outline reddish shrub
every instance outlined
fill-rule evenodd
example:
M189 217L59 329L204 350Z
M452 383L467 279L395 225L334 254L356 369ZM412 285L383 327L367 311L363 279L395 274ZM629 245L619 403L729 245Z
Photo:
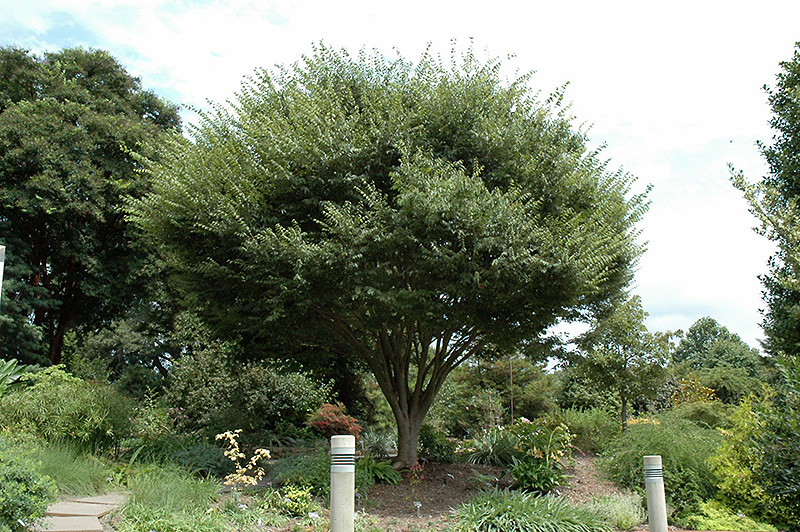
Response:
M324 404L315 412L309 416L305 424L329 440L332 435L352 434L358 439L360 435L362 428L354 417L347 415L344 406L340 403L335 404Z

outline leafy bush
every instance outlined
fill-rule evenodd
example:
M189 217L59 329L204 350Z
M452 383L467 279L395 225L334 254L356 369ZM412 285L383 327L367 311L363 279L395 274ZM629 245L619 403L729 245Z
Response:
M309 417L306 424L328 440L334 435L353 435L358 439L362 429L355 418L346 414L345 407L340 403L335 404L324 404L312 414Z
M676 517L680 518L696 508L703 501L712 498L716 491L716 480L708 460L719 446L722 437L717 431L701 428L689 421L673 416L664 416L657 420L633 421L622 435L611 444L600 464L610 477L626 489L642 493L644 484L643 455L661 455L665 488L668 503L677 511Z
M366 471L372 478L374 483L398 484L402 479L401 475L394 469L389 461L377 461L372 458L368 452L356 462L356 471Z
M297 486L310 488L311 493L317 496L326 497L330 494L330 456L328 450L324 448L320 448L312 452L296 455L281 459L276 462L273 468L274 475L285 485L291 484ZM357 465L362 461L356 462L355 489L357 493L366 493L375 482L374 473L365 467Z
M550 497L537 497L532 494L519 492L496 491L486 492L463 504L456 510L457 522L454 529L459 532L611 532L611 527L606 519L591 508L570 506L565 499Z
M432 426L428 424L423 424L419 433L420 455L431 461L443 463L451 463L455 461L455 455L457 444L449 439L442 433L438 431Z
M283 509L288 515L296 517L302 517L306 515L312 502L312 498L309 487L300 487L289 485L282 488L283 502Z
M732 416L733 424L731 429L725 432L726 438L712 462L719 481L721 499L731 507L740 509L750 515L767 521L779 527L795 530L800 522L800 440L797 436L800 430L800 362L794 362L797 366L792 371L790 358L779 363L783 378L776 390L768 391L759 397L751 396L742 401Z
M166 395L167 403L181 413L176 422L179 429L190 432L198 431L210 440L217 434L227 430L244 429L243 441L249 442L255 434L260 439L282 432L287 427L301 426L311 412L330 399L331 385L315 381L305 374L282 371L266 362L242 364L229 363L225 356L212 350L204 350L197 354L183 357L175 364L170 387Z
M41 474L33 460L22 454L14 443L4 436L0 436L0 528L18 532L22 532L45 515L47 505L56 500L56 487L52 479Z
M719 401L698 401L681 403L675 406L671 410L671 415L677 416L690 421L701 427L715 429L719 428L723 429L731 427L731 414L734 407Z
M597 453L605 449L612 440L619 435L621 427L619 420L605 409L593 407L588 409L564 409L551 414L553 418L565 424L573 436L571 444L580 451Z
M615 529L624 530L630 530L647 521L647 515L643 505L643 500L641 496L637 494L631 494L629 495L609 495L594 499L589 503L584 506L605 517Z
M524 491L540 495L544 495L557 486L563 485L567 478L564 472L564 468L557 460L550 461L528 457L524 459L514 459L510 469L511 476L519 488Z
M735 512L716 500L700 503L697 513L690 516L686 519L686 524L694 530L717 530L751 532L777 532L776 528L768 524L755 521L744 514Z
M48 441L72 443L89 452L115 450L121 440L131 433L130 414L133 406L125 397L106 385L81 380L67 373L59 366L54 366L37 373L23 375L20 380L29 385L0 397L0 423L7 426L17 426L35 433Z
M390 450L396 448L396 431L383 430L367 427L361 434L359 440L359 444L362 450L369 453L374 458L379 460L388 459ZM422 441L422 434L420 438Z

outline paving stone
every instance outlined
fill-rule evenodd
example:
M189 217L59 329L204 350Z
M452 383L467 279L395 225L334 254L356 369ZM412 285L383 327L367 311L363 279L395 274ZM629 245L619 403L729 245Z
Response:
M41 526L36 527L36 531L47 532L103 532L103 528L99 518L92 516L71 516L67 517L61 516L48 516L43 519Z
M95 504L102 504L119 506L125 503L127 499L127 495L123 493L114 493L97 496L89 497L72 498L73 502L77 502Z
M112 504L104 504L84 502L60 502L49 505L47 509L47 514L54 516L92 516L99 517L107 514L114 510L117 506Z

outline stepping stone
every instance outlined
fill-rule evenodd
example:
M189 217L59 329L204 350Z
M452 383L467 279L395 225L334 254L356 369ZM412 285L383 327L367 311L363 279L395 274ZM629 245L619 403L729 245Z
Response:
M76 502L92 504L99 504L120 506L125 503L127 499L127 495L119 493L114 493L97 496L89 497L73 498L72 501Z
M54 516L91 516L100 517L109 513L115 509L118 505L82 502L60 502L49 505L47 509L47 514Z
M92 516L72 516L68 517L58 516L46 516L40 524L34 528L40 532L103 532L103 528L99 518Z

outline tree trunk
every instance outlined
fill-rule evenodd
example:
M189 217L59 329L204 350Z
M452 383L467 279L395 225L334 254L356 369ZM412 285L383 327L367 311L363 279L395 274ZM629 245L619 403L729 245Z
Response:
M392 464L395 469L407 469L412 467L417 464L418 458L419 436L420 430L426 413L418 413L414 415L407 415L395 416L396 420L398 437L397 443L398 447L398 453Z

